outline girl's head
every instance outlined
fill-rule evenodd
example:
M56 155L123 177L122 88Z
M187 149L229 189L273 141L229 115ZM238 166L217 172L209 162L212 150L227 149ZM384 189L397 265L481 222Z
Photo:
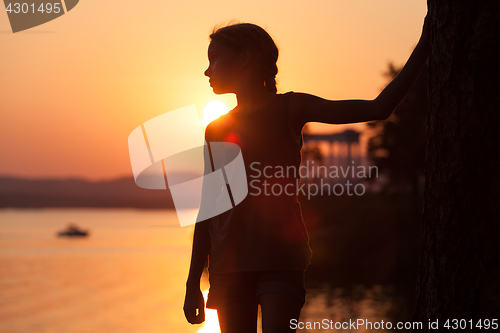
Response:
M245 66L269 91L274 93L277 91L275 78L278 71L276 63L278 58L278 50L273 40L267 32L259 26L248 23L239 23L227 26L215 30L210 36L211 43L209 49L209 57L210 65L204 74L210 77L212 86L216 92L216 84L222 84L222 79L218 80L217 76L224 76L225 83L227 82L238 79L239 70L243 70ZM229 92L223 89L219 92ZM217 64L217 60L224 64Z

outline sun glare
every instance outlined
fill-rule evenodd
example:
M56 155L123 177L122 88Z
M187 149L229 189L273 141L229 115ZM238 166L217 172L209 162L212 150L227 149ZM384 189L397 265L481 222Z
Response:
M198 333L219 333L220 331L218 320L217 311L213 309L207 309L206 307L205 312L205 320L204 325L201 329L196 332ZM205 305L207 298L208 294L208 290L203 291L203 293L205 301Z
M223 102L215 100L215 101L208 102L203 111L203 117L202 122L204 126L206 126L211 122L216 119L220 116L225 114L229 112L228 108Z

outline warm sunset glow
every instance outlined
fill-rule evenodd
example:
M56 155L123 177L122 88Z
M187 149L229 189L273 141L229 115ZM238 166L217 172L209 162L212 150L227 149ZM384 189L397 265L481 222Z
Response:
M210 102L208 102L203 111L203 117L202 122L204 126L206 126L212 121L216 119L220 116L225 114L229 112L228 108L224 103L220 101L215 100Z
M0 175L34 178L59 178L80 177L92 180L103 180L132 175L127 139L131 131L141 124L165 112L195 104L205 125L218 116L201 114L205 104L213 100L224 102L231 110L238 103L235 94L215 95L204 73L208 67L207 52L211 30L231 22L250 22L265 27L279 47L277 83L279 94L291 91L308 93L329 99L374 99L388 81L383 75L390 60L397 66L404 64L418 41L427 9L427 1L380 0L376 1L317 1L312 4L305 1L286 2L258 0L247 2L219 0L214 2L198 1L176 1L174 10L170 1L141 2L125 1L82 1L67 14L32 29L12 34L6 11L0 21L0 37L2 62L0 88L2 95L0 99ZM313 133L332 133L351 128L362 132L366 124L335 125L310 123L309 130Z
M219 333L220 331L218 320L217 311L213 309L205 309L205 320L204 325L199 331L198 329L198 333ZM205 301L205 305L207 298L208 294L208 290L203 291L203 293Z

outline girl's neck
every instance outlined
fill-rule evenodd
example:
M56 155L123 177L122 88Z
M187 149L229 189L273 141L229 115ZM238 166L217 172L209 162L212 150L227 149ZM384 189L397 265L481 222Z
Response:
M259 86L247 87L243 89L236 93L237 103L237 109L241 112L250 112L253 110L257 110L267 105L276 97L276 93L271 92L263 85Z

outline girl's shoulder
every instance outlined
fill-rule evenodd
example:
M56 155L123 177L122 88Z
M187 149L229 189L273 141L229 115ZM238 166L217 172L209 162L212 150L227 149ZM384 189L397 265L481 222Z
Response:
M206 141L216 141L223 129L226 128L231 121L230 113L227 114L223 115L222 115L208 124L205 130L205 135Z

